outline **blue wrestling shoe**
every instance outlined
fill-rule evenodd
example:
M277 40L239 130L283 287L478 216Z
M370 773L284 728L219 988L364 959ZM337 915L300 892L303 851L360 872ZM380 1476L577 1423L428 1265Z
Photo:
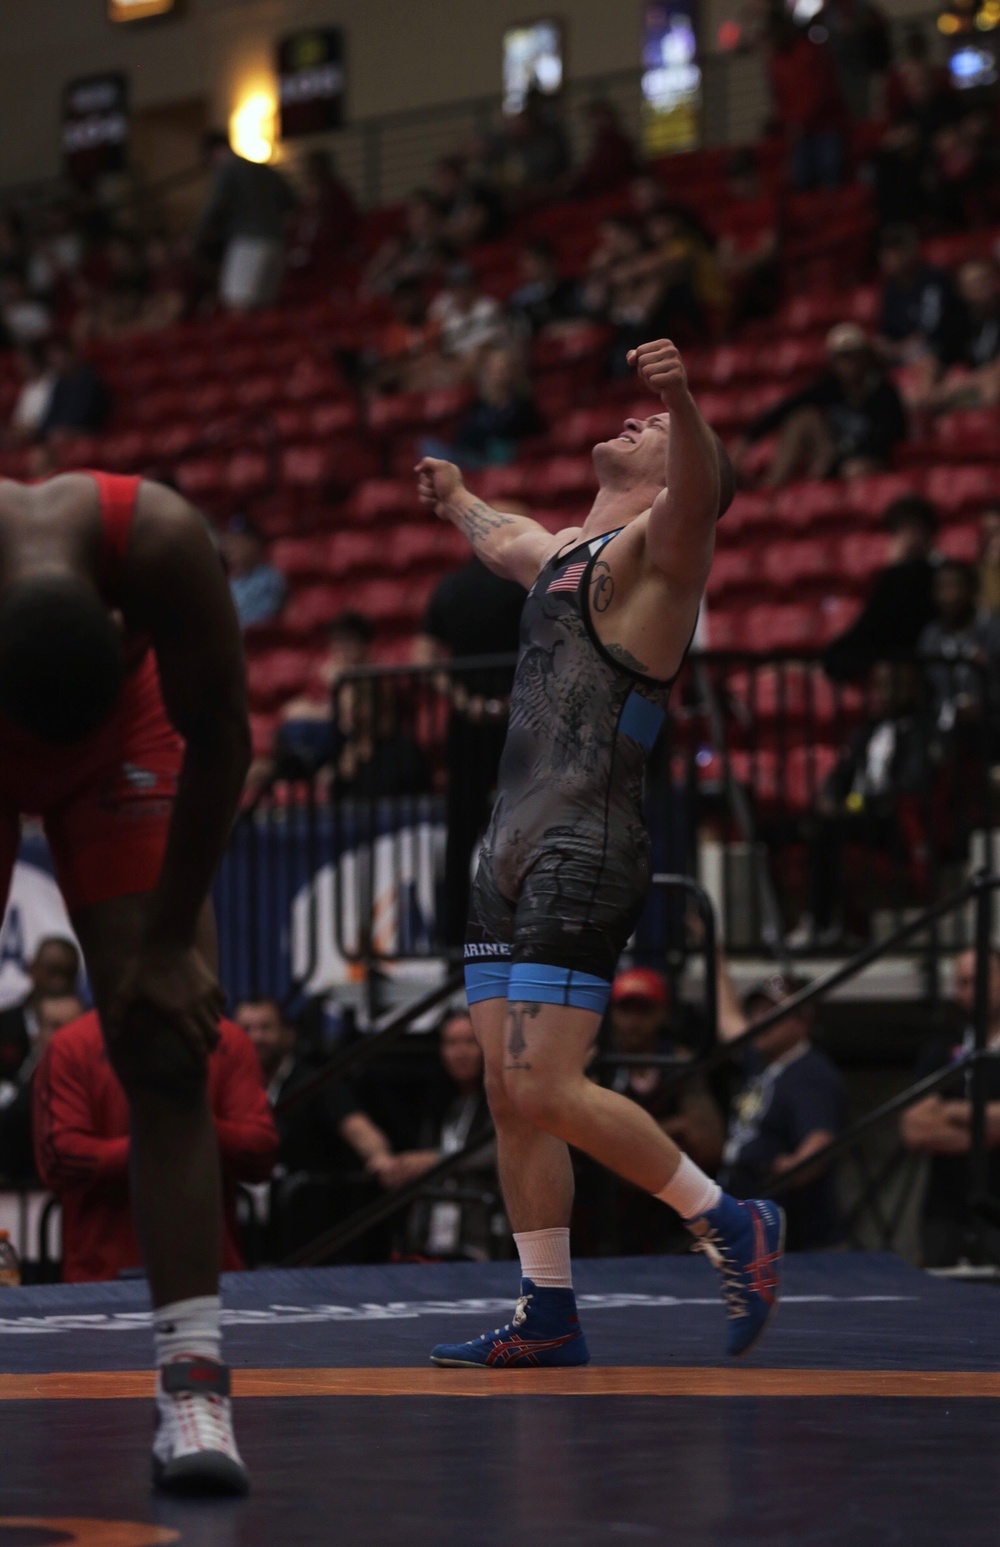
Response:
M580 1325L573 1290L563 1288L539 1288L530 1280L524 1277L512 1321L471 1341L458 1344L439 1344L431 1350L430 1360L439 1366L500 1368L523 1367L567 1367L587 1364L591 1357Z
M777 1204L766 1200L737 1201L724 1193L718 1205L700 1218L687 1222L696 1237L696 1249L705 1253L720 1272L729 1325L726 1352L734 1358L747 1354L761 1337L779 1302L779 1267L784 1248L785 1216Z

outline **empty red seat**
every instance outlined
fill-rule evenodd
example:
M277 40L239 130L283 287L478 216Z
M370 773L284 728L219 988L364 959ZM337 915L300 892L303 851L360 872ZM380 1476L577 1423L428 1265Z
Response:
M395 622L416 623L423 612L429 587L428 583L416 584L410 579L375 578L352 586L350 604L374 618Z
M898 499L918 492L913 476L903 472L884 472L852 480L844 485L846 505L853 517L873 525L879 523L889 505Z
M772 542L759 557L759 569L776 590L787 591L818 582L828 580L834 555L832 544L824 539L810 539L794 542Z
M356 400L343 398L318 402L307 411L284 409L285 413L299 412L303 414L311 434L318 438L348 434L358 428L360 421L359 409Z
M980 542L978 528L975 523L968 523L952 527L941 533L936 545L941 553L952 559L957 559L967 563L974 563L978 558Z
M596 480L592 459L589 453L560 456L538 464L534 470L533 487L530 495L557 503L575 500L588 495L592 498L596 493Z
M289 633L306 636L314 634L328 626L333 617L343 608L345 601L343 590L327 584L310 586L295 590L287 602L282 615L283 626Z
M1000 410L991 408L956 411L939 417L934 426L935 436L946 455L953 456L972 455L995 456L1000 438Z
M251 449L238 451L228 459L225 470L225 484L230 493L238 497L266 492L272 481L272 466L270 457L263 452Z
M260 374L247 377L237 383L233 395L235 401L242 408L249 410L264 409L277 402L282 398L285 384L283 378L275 375Z
M725 550L716 555L709 578L708 589L711 597L720 596L758 589L760 584L759 554L748 544Z
M326 572L326 539L321 537L285 537L275 541L270 548L269 561L290 579L311 579Z
M855 532L843 538L837 545L836 569L843 578L866 588L876 572L886 564L888 556L888 540L885 534L873 532Z
M125 473L137 473L149 456L150 440L148 433L137 431L126 432L103 436L98 443L98 453L100 460L100 466L109 470Z
M404 514L413 514L417 509L416 480L369 479L359 485L352 494L349 507L352 520L363 523L382 522L396 518Z
M283 483L298 488L319 489L336 481L337 470L333 450L330 446L319 444L301 444L286 447L281 456L280 475Z
M762 652L774 651L815 650L822 643L818 634L816 608L798 604L761 605L752 609L748 616L747 624L748 640L752 642L749 647Z
M538 467L515 463L508 466L501 466L487 469L473 480L483 499L493 503L507 499L530 500L538 490Z
M223 489L225 481L226 459L220 455L212 455L183 461L178 465L175 475L178 487L185 496L195 502L218 493Z
M620 432L624 418L629 417L629 410L624 411L613 405L592 408L578 409L567 414L554 425L550 433L550 439L553 445L564 451L571 452L590 447L600 441L611 439Z
M368 408L368 427L376 434L389 436L404 430L416 428L424 422L424 394L417 392L409 392L375 397Z
M255 709L262 709L287 700L302 688L309 674L312 658L309 652L290 649L280 649L257 655L250 654L247 663L248 692L251 704Z
M959 465L931 468L926 475L925 488L928 498L939 507L944 515L952 515L992 502L1000 496L1000 470L997 466Z
M774 514L783 527L801 530L826 525L839 526L843 521L846 505L844 485L834 481L802 480L789 485L777 492L774 497Z
M536 340L533 349L533 363L536 369L543 371L564 364L598 360L603 357L609 346L612 336L611 329L598 324L577 323L556 334L547 334Z

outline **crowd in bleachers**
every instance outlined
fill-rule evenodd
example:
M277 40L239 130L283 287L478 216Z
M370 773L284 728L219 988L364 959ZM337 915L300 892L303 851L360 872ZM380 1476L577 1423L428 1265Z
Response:
M211 185L194 232L163 232L79 189L0 219L0 472L19 478L96 465L170 481L213 521L245 633L256 758L250 784L313 775L336 794L368 797L429 791L441 772L369 696L331 691L344 672L375 662L491 653L513 647L519 598L499 594L452 530L419 515L411 470L422 451L454 458L485 499L528 507L551 529L580 520L592 497L591 445L647 409L626 366L629 348L655 334L679 340L701 408L732 449L741 489L722 526L706 606L707 641L715 650L823 651L829 683L872 686L844 739L839 698L810 703L812 783L794 785L810 858L799 945L839 941L842 856L860 822L869 846L906 847L918 870L927 833L913 829L906 800L931 790L940 761L956 744L994 762L1000 754L1000 269L1000 186L994 101L957 91L917 30L890 61L886 28L871 5L825 7L828 43L774 15L760 32L773 98L773 130L757 143L646 162L607 101L590 105L588 152L574 166L557 106L530 95L524 110L428 170L427 184L397 208L361 212L326 154L313 151L293 175L240 161L217 135L205 146ZM276 1141L286 1173L313 1179L288 1191L283 1250L380 1189L416 1177L484 1125L481 1068L461 1013L441 1026L441 1058L418 1112L402 1120L384 1093L332 1087L269 1137L263 1116L242 1180L262 1175ZM697 1083L666 1096L646 1071L621 1078L708 1165L758 1192L844 1122L842 1092L799 1017L747 1073L742 1104ZM503 691L477 685L449 699L449 749L475 744L479 777L450 792L447 938L462 938L462 898L503 732ZM499 1206L490 1160L420 1207L389 1244L412 1253L479 1255L496 1249ZM28 1093L60 1011L37 981L20 1031L0 1028L0 1143L4 1176L24 1168ZM609 1035L621 1051L692 1050L667 985L615 996ZM311 1073L279 1006L261 1000L239 1007L273 1108ZM959 1096L904 1129L913 1149L965 1156L968 1104ZM654 1237L633 1196L621 1194L619 1228L634 1250ZM828 1181L807 1178L826 1244L839 1232ZM109 1185L123 1196L125 1133L94 1133L117 1148ZM795 984L771 982L744 1010L781 999ZM753 713L767 723L767 680L754 687ZM755 1117L780 1075L784 1101ZM746 1023L730 995L728 1034Z

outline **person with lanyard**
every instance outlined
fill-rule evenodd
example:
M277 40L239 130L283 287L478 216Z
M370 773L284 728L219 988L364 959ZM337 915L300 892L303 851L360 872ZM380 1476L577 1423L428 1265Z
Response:
M814 1017L811 1005L790 1014L760 1036L744 1054L745 1080L734 1102L722 1160L720 1184L735 1197L769 1196L778 1181L841 1134L847 1122L847 1093L843 1077L828 1056L811 1043ZM841 1233L834 1167L804 1171L780 1197L787 1216L787 1249L806 1250L836 1245ZM741 1006L722 951L718 952L719 1030L722 1042L732 1041L767 1011L785 1002L804 987L803 981L776 974L749 991Z
M955 1079L908 1108L901 1117L900 1136L905 1149L929 1157L928 1180L921 1213L921 1255L924 1267L953 1267L965 1258L973 1225L970 1209L971 1097L971 1068L956 1070ZM953 1001L962 1019L961 1036L938 1036L926 1045L913 1072L918 1081L966 1057L976 1043L972 1021L975 1010L976 955L971 949L960 953L954 964ZM989 1149L989 1194L994 1200L1000 1198L1000 1055L1000 950L992 949L989 962L989 1026L987 1072L987 1142ZM1000 1246L1000 1231L990 1230L995 1248Z

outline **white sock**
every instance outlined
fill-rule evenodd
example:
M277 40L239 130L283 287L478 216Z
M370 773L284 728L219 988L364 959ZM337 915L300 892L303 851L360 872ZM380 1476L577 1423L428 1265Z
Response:
M523 1277L528 1278L539 1288L572 1288L572 1273L570 1255L570 1232L568 1228L557 1227L514 1234Z
M686 1221L702 1216L717 1205L722 1195L721 1188L686 1155L682 1154L678 1168L671 1180L656 1196L670 1206Z
M220 1297L216 1295L194 1298L163 1306L154 1311L153 1320L156 1361L158 1366L182 1359L208 1359L221 1362Z

